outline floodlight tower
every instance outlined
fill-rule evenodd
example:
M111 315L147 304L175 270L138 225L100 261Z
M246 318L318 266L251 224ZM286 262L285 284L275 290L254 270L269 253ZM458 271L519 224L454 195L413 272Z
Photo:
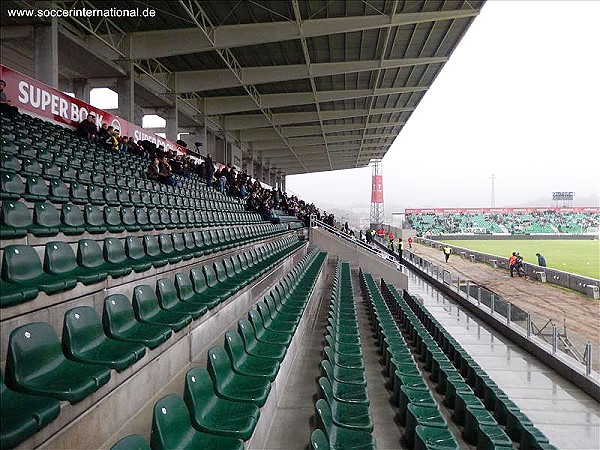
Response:
M376 230L382 227L384 219L384 205L383 196L382 173L382 159L374 159L369 162L372 168L372 192L370 214L370 224L371 228Z
M496 178L494 174L492 174L491 179L491 208L495 208L495 178Z

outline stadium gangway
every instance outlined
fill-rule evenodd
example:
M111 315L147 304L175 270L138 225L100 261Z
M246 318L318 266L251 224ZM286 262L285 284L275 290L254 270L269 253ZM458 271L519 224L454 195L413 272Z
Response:
M397 259L386 251L382 251L367 244L358 239L357 238L341 232L335 228L317 219L315 214L310 216L310 228L320 227L353 245L357 245L358 247L375 255L392 262L398 265L399 263Z
M523 347L527 347L532 353L563 375L568 372L572 382L596 399L600 399L600 374L592 368L593 344L588 341L583 352L582 362L571 354L559 348L560 336L556 324L552 324L551 342L549 343L535 334L532 322L532 315L529 311L525 311L524 326L518 323L513 312L513 305L509 302L502 301L507 305L505 309L499 312L497 296L491 295L489 305L484 304L480 295L481 289L476 296L471 294L471 285L468 280L462 283L459 277L435 264L408 250L404 250L405 260L413 267L437 282L438 286L445 286L448 293L454 294L454 298L462 300L463 306L468 306L481 317L485 317L485 322L500 330L512 340L519 340L518 344Z

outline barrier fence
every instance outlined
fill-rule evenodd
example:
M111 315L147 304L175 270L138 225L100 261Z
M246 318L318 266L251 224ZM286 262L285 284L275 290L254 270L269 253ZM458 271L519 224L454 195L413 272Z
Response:
M572 359L574 363L583 365L585 376L591 377L594 369L600 365L595 361L593 344L582 336L568 331L565 321L562 326L543 316L522 309L493 292L469 280L464 280L450 271L408 250L403 250L403 259L473 304L486 314L502 321L508 327L514 329L520 329L520 334L537 344L540 338L551 346L551 353L555 355L562 354ZM374 240L381 248L386 249L385 244L378 238Z
M600 280L546 267L542 267L534 264L524 262L523 266L526 276L541 281L568 288L585 294L595 299L600 298ZM445 245L449 246L454 254L469 259L473 262L482 262L496 268L501 268L509 271L508 258L487 254L425 238L420 237L416 237L414 241L441 250Z

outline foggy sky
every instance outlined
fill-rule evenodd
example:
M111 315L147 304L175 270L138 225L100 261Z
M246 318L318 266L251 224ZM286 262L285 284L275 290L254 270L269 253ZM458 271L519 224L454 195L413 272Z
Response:
M495 175L495 206L512 206L545 199L543 206L550 205L552 191L574 191L577 198L598 198L600 158L599 120L600 90L599 32L600 2L586 1L491 1L487 2L432 86L414 112L383 160L384 202L411 207L489 207L491 200L491 175ZM343 207L370 202L371 168L287 176L287 189L310 201Z

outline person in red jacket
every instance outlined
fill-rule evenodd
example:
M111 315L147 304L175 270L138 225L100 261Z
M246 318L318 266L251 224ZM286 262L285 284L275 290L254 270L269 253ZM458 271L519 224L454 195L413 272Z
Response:
M412 237L409 236L407 240L408 244L410 249L412 249L412 244L413 240Z

